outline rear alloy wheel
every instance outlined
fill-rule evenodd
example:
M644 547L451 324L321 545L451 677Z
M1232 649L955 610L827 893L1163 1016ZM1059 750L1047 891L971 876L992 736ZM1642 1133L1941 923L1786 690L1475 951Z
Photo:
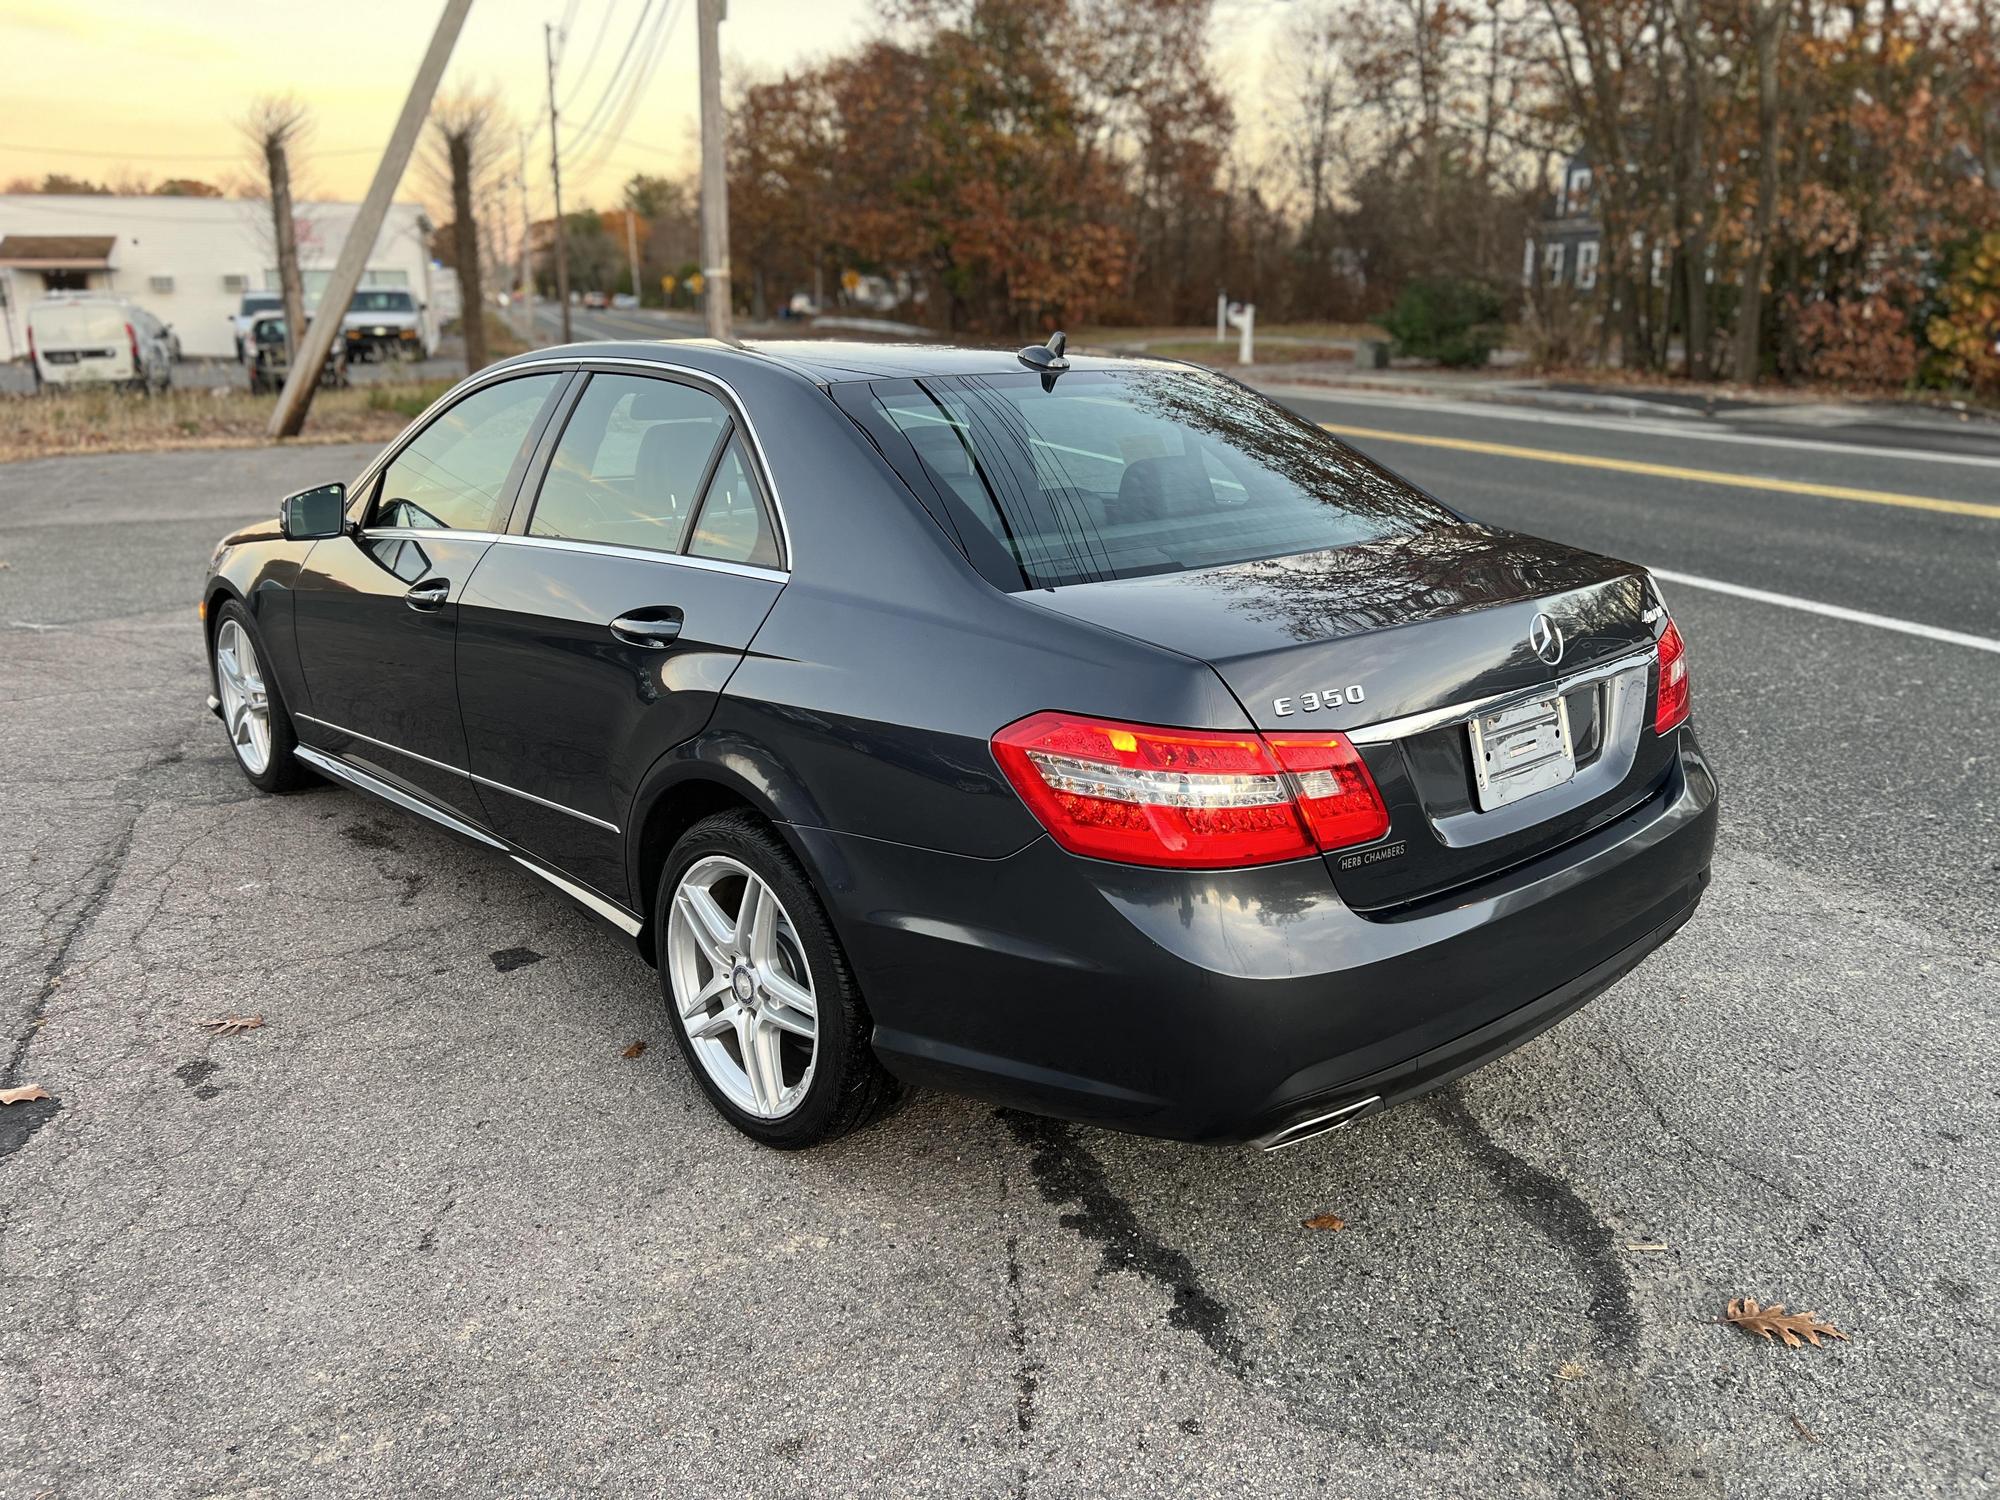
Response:
M884 1112L902 1093L873 1055L867 1012L819 902L785 847L763 823L746 813L722 813L703 820L680 839L671 855L656 918L663 988L677 1020L676 1036L709 1098L739 1128L767 1145L792 1149L848 1132Z
M277 686L267 678L253 626L241 604L233 600L224 605L213 639L212 662L220 715L238 763L249 780L263 791L286 792L311 779L294 758L297 741Z

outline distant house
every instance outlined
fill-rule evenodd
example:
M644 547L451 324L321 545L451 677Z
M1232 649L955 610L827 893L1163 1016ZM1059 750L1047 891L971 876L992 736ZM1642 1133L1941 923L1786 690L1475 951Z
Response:
M1587 293L1597 286L1602 246L1602 227L1597 215L1593 168L1588 156L1578 152L1566 161L1557 191L1548 202L1543 215L1524 244L1523 285L1534 285L1538 277L1547 286L1568 286Z

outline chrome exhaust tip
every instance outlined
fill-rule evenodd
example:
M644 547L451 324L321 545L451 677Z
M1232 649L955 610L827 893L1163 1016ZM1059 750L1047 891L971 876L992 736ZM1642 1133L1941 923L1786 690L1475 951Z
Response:
M1344 1104L1335 1109L1294 1122L1255 1140L1254 1144L1268 1153L1337 1131L1381 1107L1381 1095L1372 1095Z

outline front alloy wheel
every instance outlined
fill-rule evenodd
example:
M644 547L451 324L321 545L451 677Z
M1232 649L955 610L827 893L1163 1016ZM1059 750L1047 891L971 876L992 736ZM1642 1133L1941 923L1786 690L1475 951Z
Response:
M682 875L669 916L668 959L676 1008L701 1068L733 1105L758 1119L776 1121L794 1112L810 1085L817 1051L817 1008L813 984L794 923L772 888L738 860L718 853L699 860Z
M264 774L270 765L272 743L269 698L256 652L248 633L236 619L224 619L217 632L215 651L216 672L224 722L233 748L247 773L254 778Z

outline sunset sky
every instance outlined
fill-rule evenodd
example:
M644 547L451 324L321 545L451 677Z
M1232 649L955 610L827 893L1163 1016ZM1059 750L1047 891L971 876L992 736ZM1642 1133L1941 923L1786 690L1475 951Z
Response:
M293 92L311 106L316 130L303 156L303 188L309 197L359 198L438 16L437 0L344 0L338 5L280 0L85 0L0 0L0 182L56 170L102 182L125 175L194 177L224 185L246 173L248 155L234 123L258 93ZM519 123L536 128L545 101L542 23L571 17L557 94L568 128L581 126L598 102L648 0L477 0L446 76L446 88L473 86L497 91ZM615 146L565 156L565 196L569 203L610 205L619 184L636 171L680 173L694 160L696 82L694 0L652 0L672 10L658 65ZM851 46L878 28L875 0L733 0L722 33L726 72L733 77L769 74ZM1224 67L1244 114L1255 114L1254 90L1265 38L1281 7L1249 5L1225 20ZM548 212L547 137L542 132L531 145L529 182L537 216ZM413 168L398 196L428 200L432 194Z

